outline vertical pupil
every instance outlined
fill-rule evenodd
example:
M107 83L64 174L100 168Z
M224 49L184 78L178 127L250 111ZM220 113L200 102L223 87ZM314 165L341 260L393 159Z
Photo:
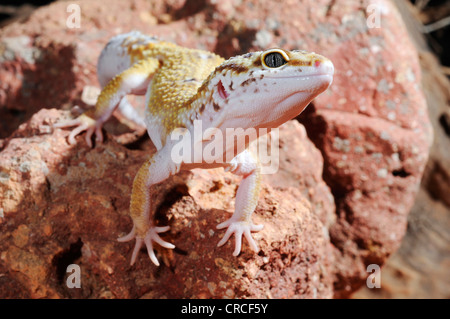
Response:
M277 64L278 66L278 61L277 56L276 54L272 54L272 65L276 66Z
M265 59L265 62L267 66L272 68L279 67L284 64L286 63L286 62L281 55L282 54L276 53L271 53L267 55Z

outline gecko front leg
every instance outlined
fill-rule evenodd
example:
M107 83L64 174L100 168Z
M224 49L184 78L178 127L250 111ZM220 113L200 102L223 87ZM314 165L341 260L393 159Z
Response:
M171 161L170 157L167 153L168 147L165 147L156 153L145 163L140 168L134 180L133 184L130 207L130 214L134 225L132 231L127 235L118 239L118 241L123 242L131 240L135 238L136 242L132 255L130 264L133 265L143 243L145 243L150 259L155 265L159 266L159 263L154 252L153 241L165 248L172 249L176 247L172 244L167 242L160 238L158 234L169 230L169 226L161 227L155 227L152 216L154 212L151 201L153 185L157 184L165 180L172 175L176 174L180 170L180 166Z
M261 184L261 169L260 164L256 158L251 154L249 150L245 150L234 158L225 169L237 175L244 176L240 184L236 195L235 206L235 211L231 218L217 226L218 229L228 227L224 236L217 245L223 246L234 233L235 237L235 249L233 253L234 256L239 255L242 244L242 234L246 238L252 250L258 253L259 249L251 234L252 231L259 231L263 229L263 225L256 225L252 223L251 216L256 207L259 196Z

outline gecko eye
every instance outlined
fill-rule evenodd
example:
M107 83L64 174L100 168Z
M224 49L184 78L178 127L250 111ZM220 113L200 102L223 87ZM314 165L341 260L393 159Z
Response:
M287 56L280 50L275 50L277 51L271 51L266 54L263 58L262 60L264 65L269 68L276 68L280 67L288 62Z

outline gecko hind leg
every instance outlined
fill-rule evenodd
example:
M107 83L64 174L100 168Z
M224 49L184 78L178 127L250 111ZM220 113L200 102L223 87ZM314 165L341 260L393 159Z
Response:
M69 144L76 144L75 137L84 131L88 131L85 138L87 143L91 148L93 145L90 137L95 133L97 142L103 142L102 125L109 118L127 94L142 94L143 90L147 89L153 75L159 66L158 60L150 58L139 61L110 80L102 90L98 97L96 105L94 109L90 109L81 115L76 119L62 123L54 124L53 127L60 128L76 126L69 136ZM124 99L123 105L128 102Z

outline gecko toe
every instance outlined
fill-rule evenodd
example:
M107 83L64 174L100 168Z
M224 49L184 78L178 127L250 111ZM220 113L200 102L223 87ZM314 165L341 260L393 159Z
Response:
M130 265L133 265L135 262L138 254L142 246L143 240L142 238L136 238L136 240L135 247L134 247L130 263Z
M134 225L131 231L131 232L124 236L117 239L120 242L126 242L131 240L135 238L135 227Z
M154 251L154 242L158 244L162 247L168 249L174 249L175 245L172 244L163 240L158 234L169 230L170 228L169 226L161 227L151 227L146 233L144 237L136 236L136 229L134 225L130 233L122 237L118 238L118 242L124 242L136 239L135 247L134 247L131 259L130 265L133 265L141 248L143 243L145 243L150 260L157 266L160 266Z
M219 242L217 246L223 246L234 233L235 239L235 248L233 252L233 256L237 256L240 254L242 246L242 236L245 237L250 247L253 251L258 252L259 250L258 246L253 238L251 234L252 231L260 231L263 227L263 225L256 225L248 222L242 221L234 221L230 219L222 223L217 226L218 229L228 227L223 237Z

